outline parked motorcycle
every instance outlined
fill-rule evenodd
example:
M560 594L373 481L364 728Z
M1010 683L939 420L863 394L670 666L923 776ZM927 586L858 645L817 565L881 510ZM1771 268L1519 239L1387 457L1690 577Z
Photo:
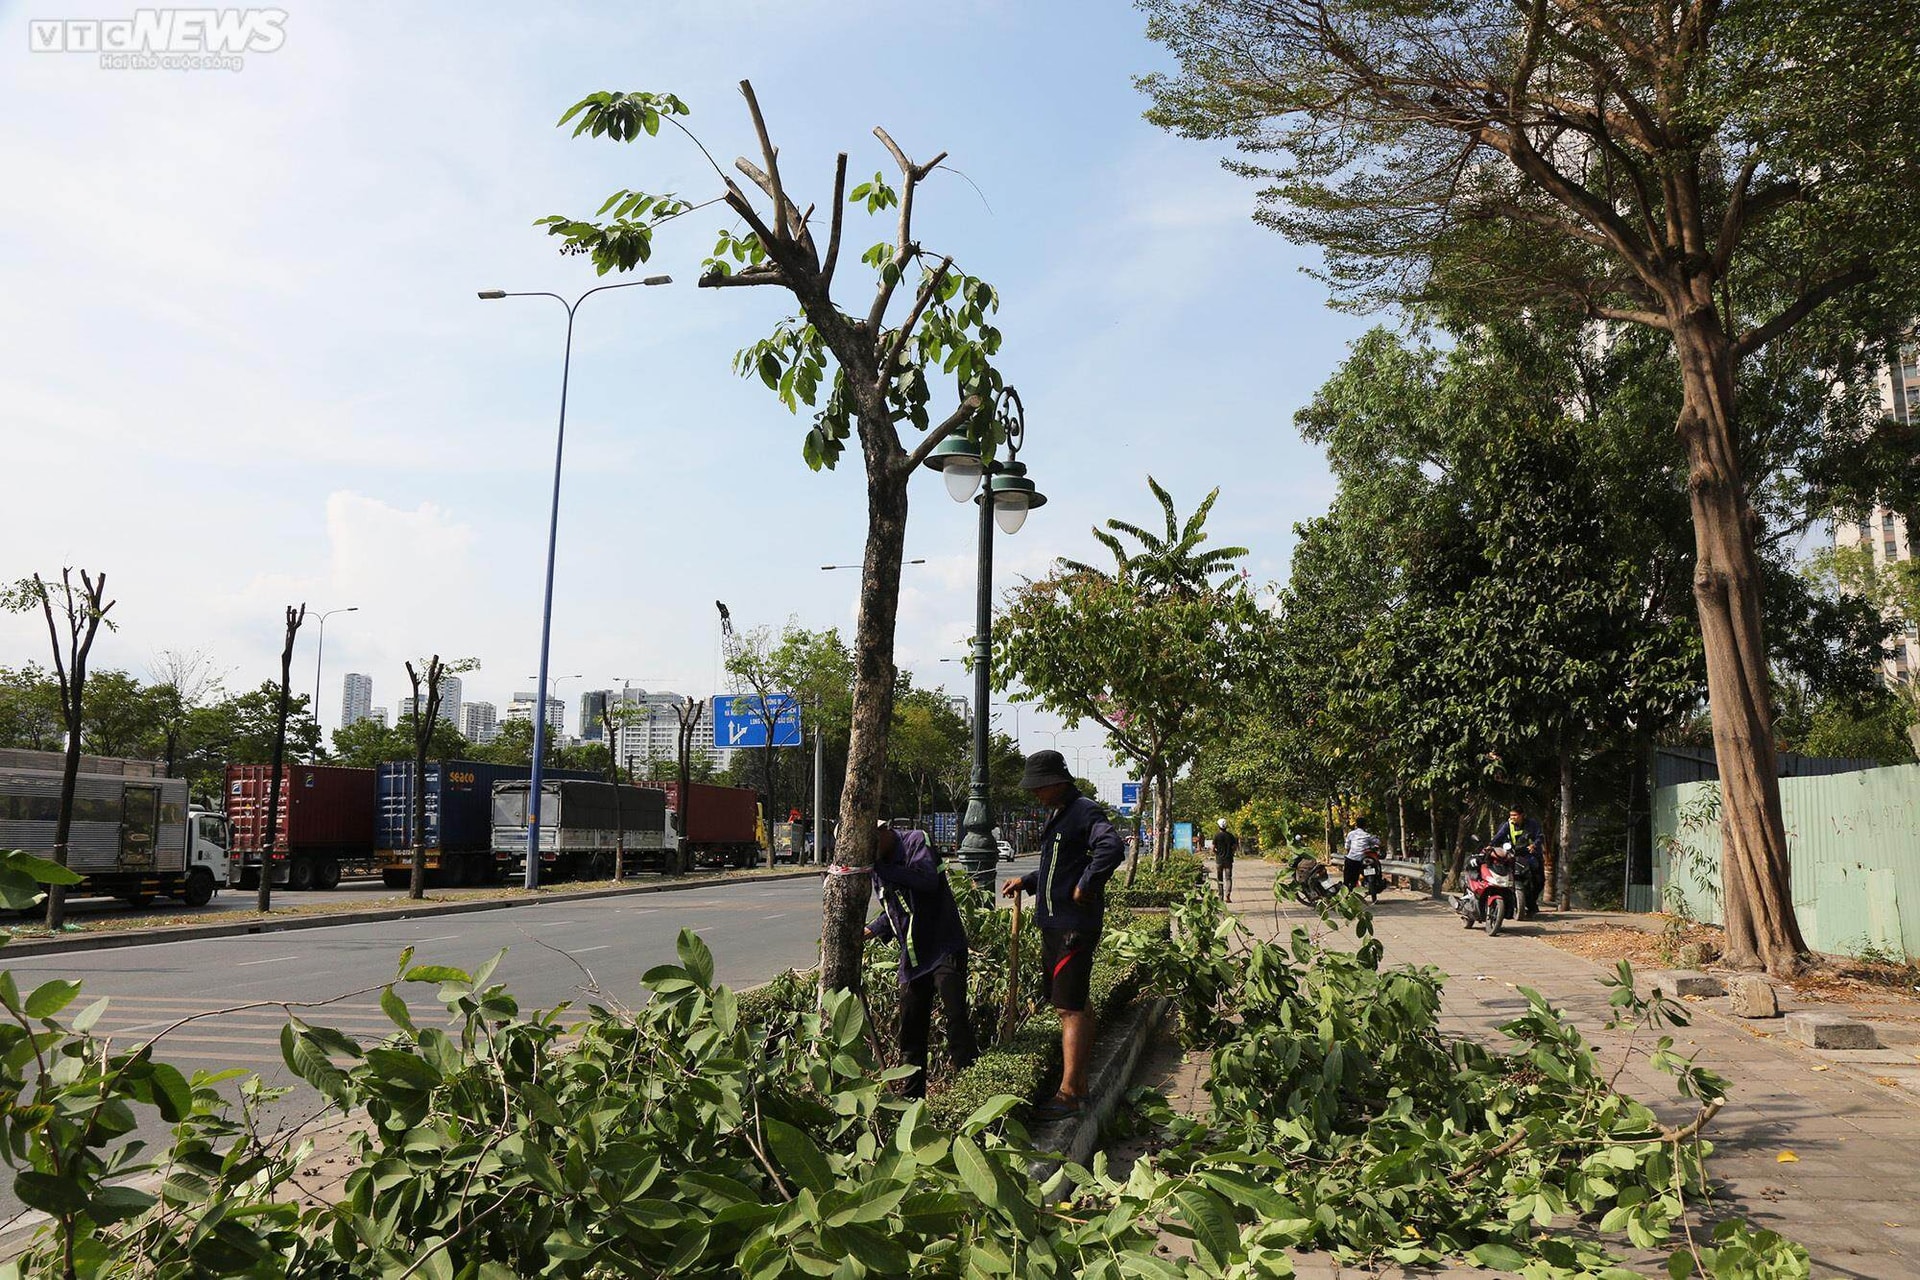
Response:
M1498 848L1486 847L1469 857L1466 863L1467 880L1464 892L1455 895L1453 905L1469 929L1481 924L1489 937L1497 936L1506 920L1513 917L1519 904L1519 880L1522 870L1510 844Z
M1377 903L1378 897L1385 887L1385 879L1381 856L1376 853L1370 853L1363 859L1360 881L1360 888L1365 894L1370 904Z
M1293 897L1304 906L1314 908L1332 895L1326 884L1328 877L1324 866L1312 857L1303 855L1295 860L1291 869L1293 888Z

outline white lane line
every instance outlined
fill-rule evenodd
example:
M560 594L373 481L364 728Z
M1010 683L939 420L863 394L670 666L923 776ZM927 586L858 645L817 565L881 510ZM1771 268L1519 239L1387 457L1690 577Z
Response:
M603 944L599 945L568 951L565 954L576 956L610 948L614 944Z
M300 957L290 955L288 956L276 957L245 962L238 962L236 967L247 967L271 963L276 963L294 960Z
M415 940L417 944L421 944L447 940L453 940L458 938L462 935L456 934L443 935Z
M763 919L768 920L776 920L784 917L790 913L781 912L765 916Z

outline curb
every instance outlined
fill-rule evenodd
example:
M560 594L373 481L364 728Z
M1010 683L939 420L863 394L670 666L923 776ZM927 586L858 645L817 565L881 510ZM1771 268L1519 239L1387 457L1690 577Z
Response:
M1058 1176L1064 1163L1087 1165L1101 1145L1101 1131L1126 1094L1144 1048L1163 1024L1172 1002L1164 996L1134 1003L1120 1036L1104 1045L1096 1044L1096 1060L1092 1067L1089 1100L1080 1115L1040 1127L1033 1134L1035 1148L1053 1155L1033 1161L1028 1169L1035 1182L1046 1183Z
M219 924L162 927L59 938L7 941L2 949L5 958L112 949L339 926L392 920L396 921L645 894L729 887L741 884L765 884L822 876L821 870L798 870L739 878L712 878L687 882L644 884L527 897L427 903L415 908L351 911Z

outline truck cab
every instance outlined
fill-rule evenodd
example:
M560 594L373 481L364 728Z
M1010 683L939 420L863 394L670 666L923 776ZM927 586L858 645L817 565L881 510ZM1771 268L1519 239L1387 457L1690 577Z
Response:
M190 906L205 905L220 885L227 884L230 866L228 850L231 840L228 820L217 811L191 806L188 815L187 864L183 900Z

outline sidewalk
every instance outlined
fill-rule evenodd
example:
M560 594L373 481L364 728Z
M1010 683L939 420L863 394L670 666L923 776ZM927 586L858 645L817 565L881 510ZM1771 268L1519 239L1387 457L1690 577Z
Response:
M1778 1036L1779 1022L1754 1028L1703 1011L1688 1027L1672 1029L1676 1049L1733 1080L1730 1098L1705 1133L1716 1147L1708 1165L1721 1191L1714 1216L1737 1215L1791 1237L1810 1251L1815 1276L1908 1280L1920 1274L1920 1097L1873 1081L1871 1071L1848 1064L1848 1052L1802 1049ZM1375 924L1389 963L1428 963L1447 973L1441 1026L1453 1034L1498 1044L1498 1026L1526 1008L1520 985L1539 991L1611 1061L1616 1062L1626 1036L1603 1029L1608 1010L1601 966L1541 942L1542 923L1511 924L1497 939L1467 928L1446 906L1410 891L1391 891L1376 907ZM1272 885L1277 868L1260 860L1243 860L1233 906L1249 929L1263 937L1319 921L1295 903L1274 904ZM1670 1076L1651 1070L1638 1054L1622 1079L1622 1088L1671 1120L1692 1114L1689 1104L1675 1096Z

